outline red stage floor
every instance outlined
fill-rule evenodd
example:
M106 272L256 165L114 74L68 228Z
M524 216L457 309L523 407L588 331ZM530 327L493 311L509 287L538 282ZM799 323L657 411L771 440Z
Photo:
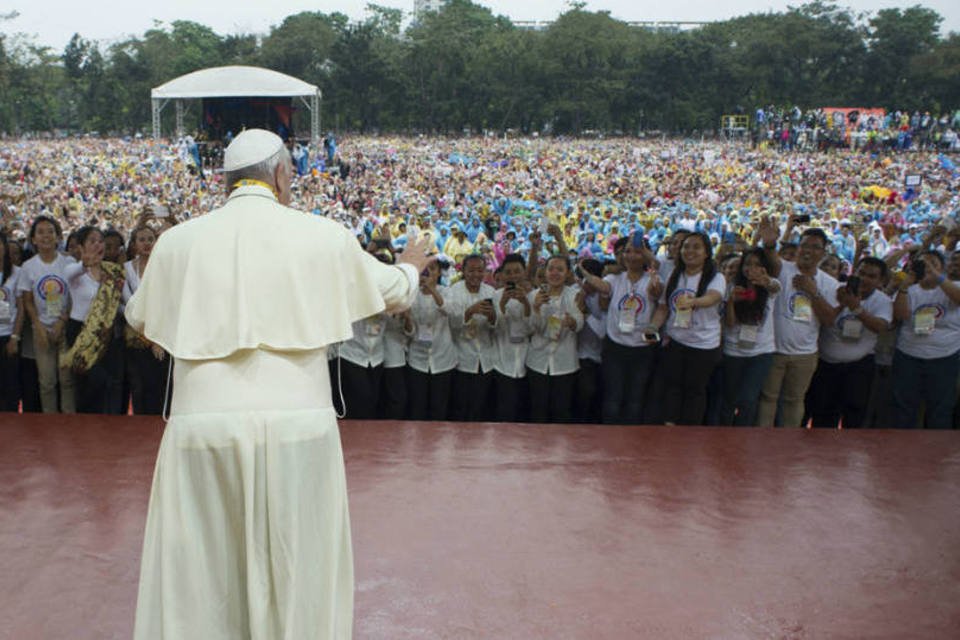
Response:
M960 434L949 432L883 432L444 424L344 423L342 429L350 490L357 582L355 637L360 639L491 638L503 639L891 638L957 638L960 627ZM161 425L157 419L4 415L0 426L0 638L92 640L130 638L145 510Z

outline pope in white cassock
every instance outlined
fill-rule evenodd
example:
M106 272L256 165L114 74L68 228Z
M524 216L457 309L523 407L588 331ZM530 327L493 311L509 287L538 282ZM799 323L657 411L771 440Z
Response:
M154 249L141 284L125 309L128 322L175 357L171 414L159 449L146 526L134 637L138 640L297 640L349 638L352 630L353 568L344 467L336 417L331 401L326 348L351 337L351 323L386 310L392 312L407 308L417 294L419 273L427 264L428 238L408 247L397 266L384 265L363 251L351 232L337 223L290 209L291 159L280 138L264 130L249 130L238 136L225 151L225 179L231 193L224 207L164 232Z

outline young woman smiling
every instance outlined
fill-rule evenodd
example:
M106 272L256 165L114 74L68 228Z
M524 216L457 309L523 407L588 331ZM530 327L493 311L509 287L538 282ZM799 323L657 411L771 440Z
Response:
M651 322L658 330L665 325L670 340L664 350L663 367L664 383L663 416L666 423L691 425L703 423L706 406L706 388L713 370L720 360L721 325L718 309L726 289L723 275L718 273L712 257L712 244L705 234L696 231L684 239L677 262Z

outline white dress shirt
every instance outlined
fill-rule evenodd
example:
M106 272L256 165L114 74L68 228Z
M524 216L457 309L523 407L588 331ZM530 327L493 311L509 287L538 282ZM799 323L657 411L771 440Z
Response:
M498 313L496 328L496 341L499 354L495 369L502 375L514 378L523 378L526 373L525 363L529 342L529 337L532 331L531 318L524 316L524 305L519 300L509 300L505 307L505 313L500 314L500 302L503 296L504 290L498 290L494 297L494 306Z
M553 296L538 311L534 309L531 314L531 326L533 331L526 359L526 366L531 370L544 375L564 375L576 372L579 368L579 360L577 356L577 334L584 326L584 318L575 300L579 288L567 285L558 296ZM576 324L575 331L563 325L564 318L568 315L573 318ZM529 298L532 307L538 292L530 291Z
M447 314L449 309L446 303L446 287L438 286L437 290L444 304L439 306L433 296L422 292L418 293L411 308L413 323L412 332L408 335L411 339L406 360L411 368L422 373L444 373L457 367L457 354L452 338Z
M446 290L445 298L446 303L449 307L448 314L454 343L457 349L458 363L457 370L466 373L487 373L496 369L499 357L499 353L496 340L495 323L491 323L486 316L479 314L473 315L469 322L465 322L465 313L467 308L487 298L494 300L497 291L487 284L481 283L478 292L473 293L468 290L465 282L461 280Z

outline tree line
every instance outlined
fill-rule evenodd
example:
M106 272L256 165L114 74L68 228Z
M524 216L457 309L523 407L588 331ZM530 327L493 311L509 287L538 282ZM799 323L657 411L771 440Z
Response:
M772 104L805 109L826 106L870 106L938 112L960 108L960 34L940 35L941 15L923 6L887 9L863 15L819 0L780 12L751 14L685 31L648 30L574 4L544 30L525 29L469 0L450 0L440 12L428 13L405 27L401 10L368 4L364 19L352 20L340 13L304 12L288 16L266 34L219 35L209 27L190 21L159 22L140 36L105 46L76 34L60 53L19 34L0 34L0 132L64 130L124 134L150 130L150 89L190 71L229 64L262 65L321 87L323 128L367 132L453 133L488 130L580 134L590 130L634 133L640 130L685 131L717 128L720 115Z

